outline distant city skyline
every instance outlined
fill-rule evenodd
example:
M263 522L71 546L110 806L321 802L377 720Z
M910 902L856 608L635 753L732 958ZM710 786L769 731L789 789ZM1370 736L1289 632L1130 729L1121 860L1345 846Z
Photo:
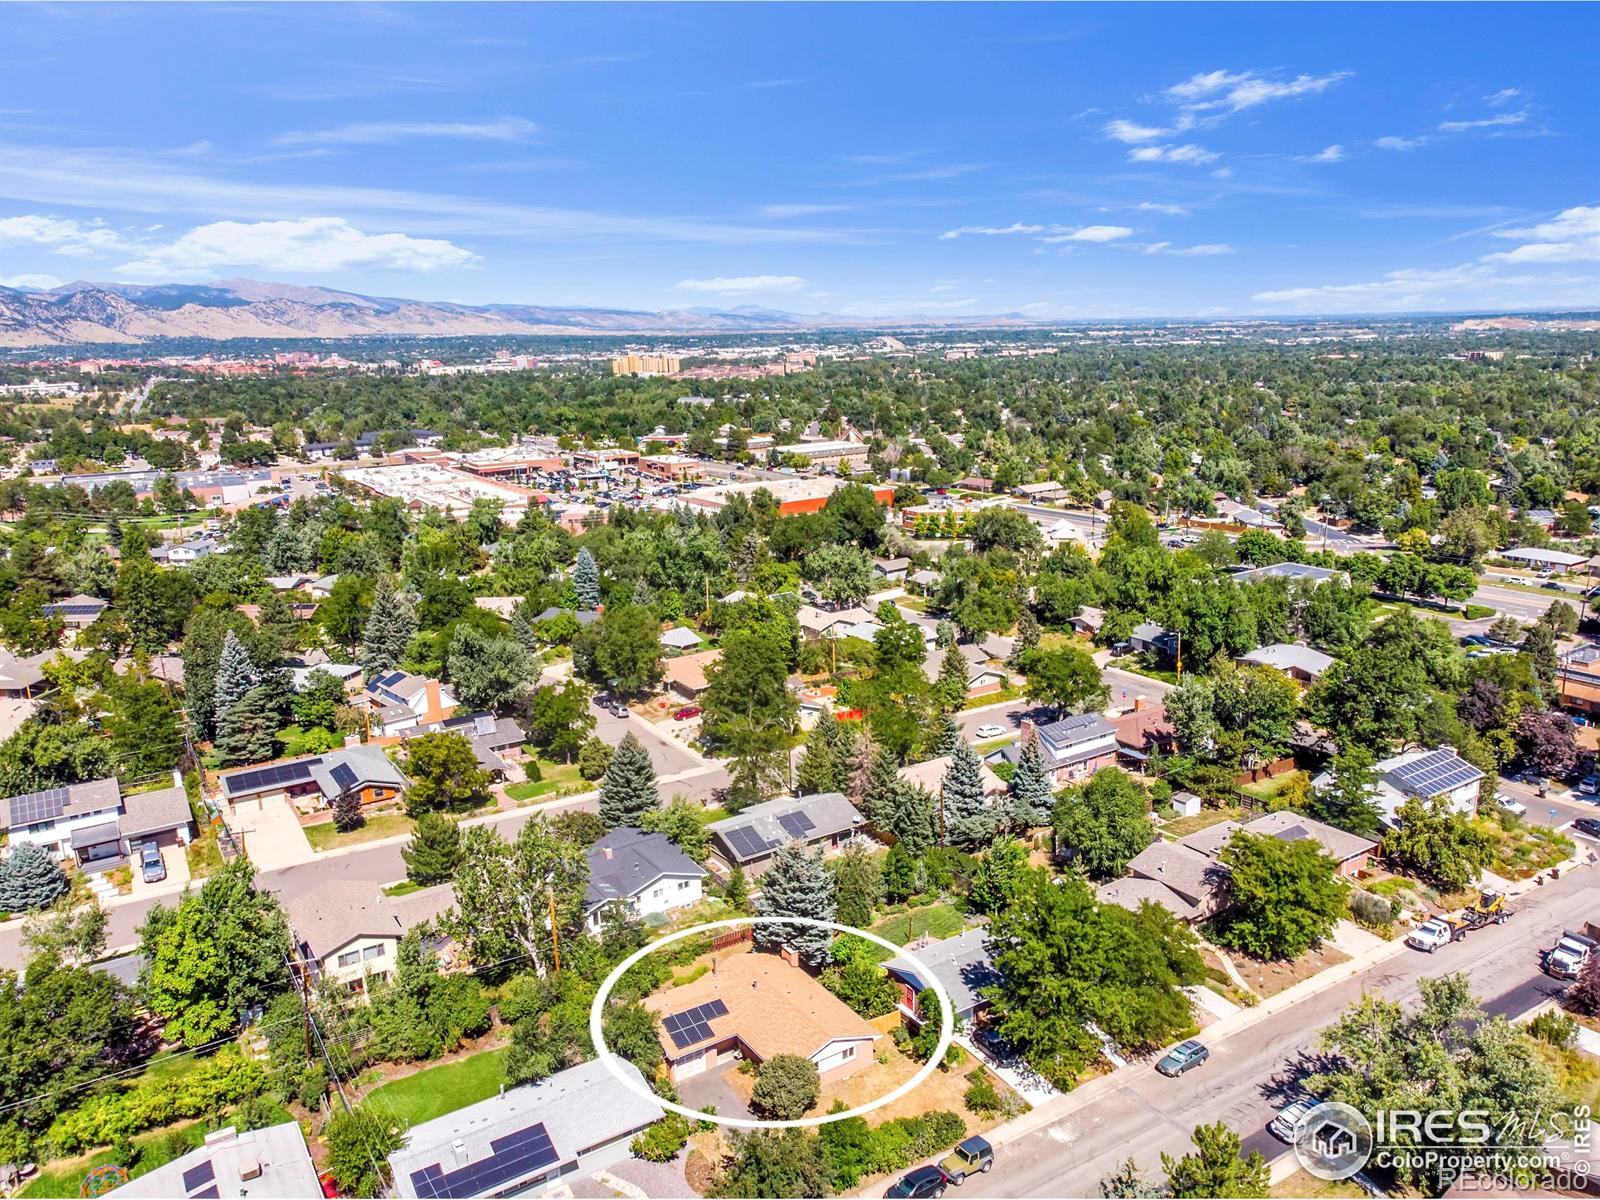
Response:
M49 288L74 280L193 283L235 276L434 301L660 309L760 307L861 317L1018 314L1040 320L1600 308L1600 112L1593 100L1592 7L1549 5L694 5L18 6L0 9L9 67L0 85L0 285Z

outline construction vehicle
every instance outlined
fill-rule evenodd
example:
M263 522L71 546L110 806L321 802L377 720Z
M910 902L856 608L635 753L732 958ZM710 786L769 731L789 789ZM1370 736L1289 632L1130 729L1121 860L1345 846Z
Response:
M1491 890L1484 890L1458 915L1440 915L1429 918L1405 939L1408 945L1432 954L1440 947L1463 939L1467 933L1494 924L1503 924L1514 912L1507 904L1505 894Z
M1582 931L1564 930L1559 941L1542 956L1542 967L1546 974L1559 979L1576 979L1590 959L1600 948L1600 928L1592 923L1585 923Z
M1491 924L1502 924L1512 913L1506 902L1504 893L1485 889L1474 901L1463 910L1461 917L1469 929L1476 929Z

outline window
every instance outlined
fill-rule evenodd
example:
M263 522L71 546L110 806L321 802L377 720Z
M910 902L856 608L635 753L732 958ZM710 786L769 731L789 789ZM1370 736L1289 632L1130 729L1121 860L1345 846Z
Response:
M693 881L687 880L679 881L678 888L680 890L686 890L692 887Z
M385 953L385 947L380 944L366 947L362 952L363 959L369 960L382 957Z
M340 954L337 959L337 962L340 967L347 967L355 964L360 958L359 952L355 951L350 951Z

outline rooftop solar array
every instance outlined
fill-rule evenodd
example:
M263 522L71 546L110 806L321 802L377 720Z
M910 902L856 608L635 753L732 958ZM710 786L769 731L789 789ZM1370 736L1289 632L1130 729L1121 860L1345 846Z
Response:
M805 814L801 812L781 814L777 819L780 826L793 837L797 839L802 839L815 828L814 822Z
M213 1163L209 1158L202 1162L184 1171L182 1175L182 1182L185 1193L192 1193L195 1189L213 1181L215 1177Z
M257 769L224 776L225 786L230 793L234 793L263 790L270 787L307 781L311 778L311 768L321 763L321 758L311 758L288 763L275 764Z
M332 779L342 792L347 791L354 787L357 782L357 774L347 763L341 762L334 766L330 773Z
M558 1161L559 1157L543 1123L538 1123L490 1141L491 1155L448 1172L444 1171L441 1164L432 1164L411 1174L410 1178L417 1195L424 1198L450 1198L494 1195L509 1184L520 1181Z
M713 1018L727 1015L726 1004L720 1000L714 1000L681 1013L663 1018L663 1025L677 1048L684 1049L704 1041L711 1037L713 1032L709 1022Z
M405 678L405 672L401 671L393 671L377 679L372 686L386 688Z
M11 798L9 802L12 826L24 826L38 822L57 819L66 807L70 797L70 788L54 788Z
M1431 798L1482 778L1479 771L1456 755L1437 752L1395 769L1391 774L1400 785L1420 796Z
M741 859L758 857L777 844L767 842L752 826L742 826L726 831L722 836L732 846Z

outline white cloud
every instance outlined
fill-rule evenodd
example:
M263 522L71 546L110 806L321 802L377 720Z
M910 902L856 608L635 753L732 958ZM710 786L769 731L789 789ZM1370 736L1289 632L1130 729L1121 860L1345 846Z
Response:
M538 132L539 126L533 122L519 117L500 117L490 121L430 122L374 122L356 123L320 130L290 131L271 139L278 145L359 145L386 144L423 139L494 141L508 142L525 140Z
M1018 222L1006 227L986 226L963 226L948 230L938 235L939 240L953 240L963 236L999 236L1036 234L1044 231L1045 226L1037 224L1025 224Z
M1235 252L1235 248L1230 244L1222 243L1206 243L1193 245L1186 247L1175 247L1172 242L1155 242L1145 248L1145 254L1157 254L1196 257L1204 257L1231 254Z
M1212 177L1220 179L1226 179L1231 177L1233 173L1233 168L1225 166L1215 169L1210 173Z
M0 277L0 286L21 289L34 289L47 290L61 286L64 281L54 276L46 274L22 274L17 276L5 277Z
M719 277L704 279L684 279L675 284L678 289L695 292L727 294L789 292L806 286L805 278L791 275L755 275L753 276Z
M1106 124L1102 130L1107 136L1115 140L1130 144L1151 141L1166 135L1171 131L1163 128L1141 125L1128 120L1116 119Z
M1141 202L1135 207L1140 211L1154 212L1174 216L1186 216L1190 214L1190 210L1180 205L1151 202Z
M1454 133L1465 132L1475 129L1513 126L1525 123L1529 115L1525 110L1513 113L1506 113L1482 119L1441 122L1438 127L1441 131Z
M1149 254L1160 254L1165 252L1172 246L1172 242L1163 241L1152 243L1145 247L1144 253Z
M1129 151L1129 160L1136 162L1164 162L1186 164L1204 164L1217 160L1221 155L1194 144L1135 147Z
M1562 211L1554 219L1526 228L1496 230L1494 236L1507 239L1522 240L1525 244L1509 251L1492 253L1482 258L1484 262L1531 263L1564 263L1600 261L1600 207L1581 206Z
M11 242L47 247L55 253L67 256L80 257L117 250L123 246L123 238L114 230L97 222L82 223L76 220L40 214L27 214L0 219L0 243Z
M1499 106L1505 104L1522 95L1521 88L1504 88L1483 98L1484 102L1491 106Z
M1426 143L1426 138L1406 138L1393 135L1377 138L1374 144L1379 148L1392 151L1407 151L1415 149Z
M168 244L139 247L140 257L114 269L121 278L162 278L208 274L221 269L254 268L313 275L349 269L382 269L423 272L466 267L478 259L474 253L444 240L417 238L397 233L367 234L339 217L311 217L296 220L245 222L221 221L193 228Z
M1321 93L1351 75L1350 71L1339 71L1320 76L1303 74L1287 80L1274 80L1250 71L1235 73L1219 70L1195 75L1189 79L1166 90L1166 96L1191 112L1217 111L1233 113L1274 100L1287 99Z
M1342 161L1346 156L1343 146L1339 144L1331 144L1316 154L1303 157L1302 161L1313 163L1336 163Z
M822 204L793 203L789 204L773 204L761 206L758 210L761 215L772 218L781 219L825 214L850 210L854 206L839 204Z
M1130 236L1135 231L1128 227L1109 225L1092 225L1045 237L1040 239L1045 244L1056 244L1074 242L1105 243Z

